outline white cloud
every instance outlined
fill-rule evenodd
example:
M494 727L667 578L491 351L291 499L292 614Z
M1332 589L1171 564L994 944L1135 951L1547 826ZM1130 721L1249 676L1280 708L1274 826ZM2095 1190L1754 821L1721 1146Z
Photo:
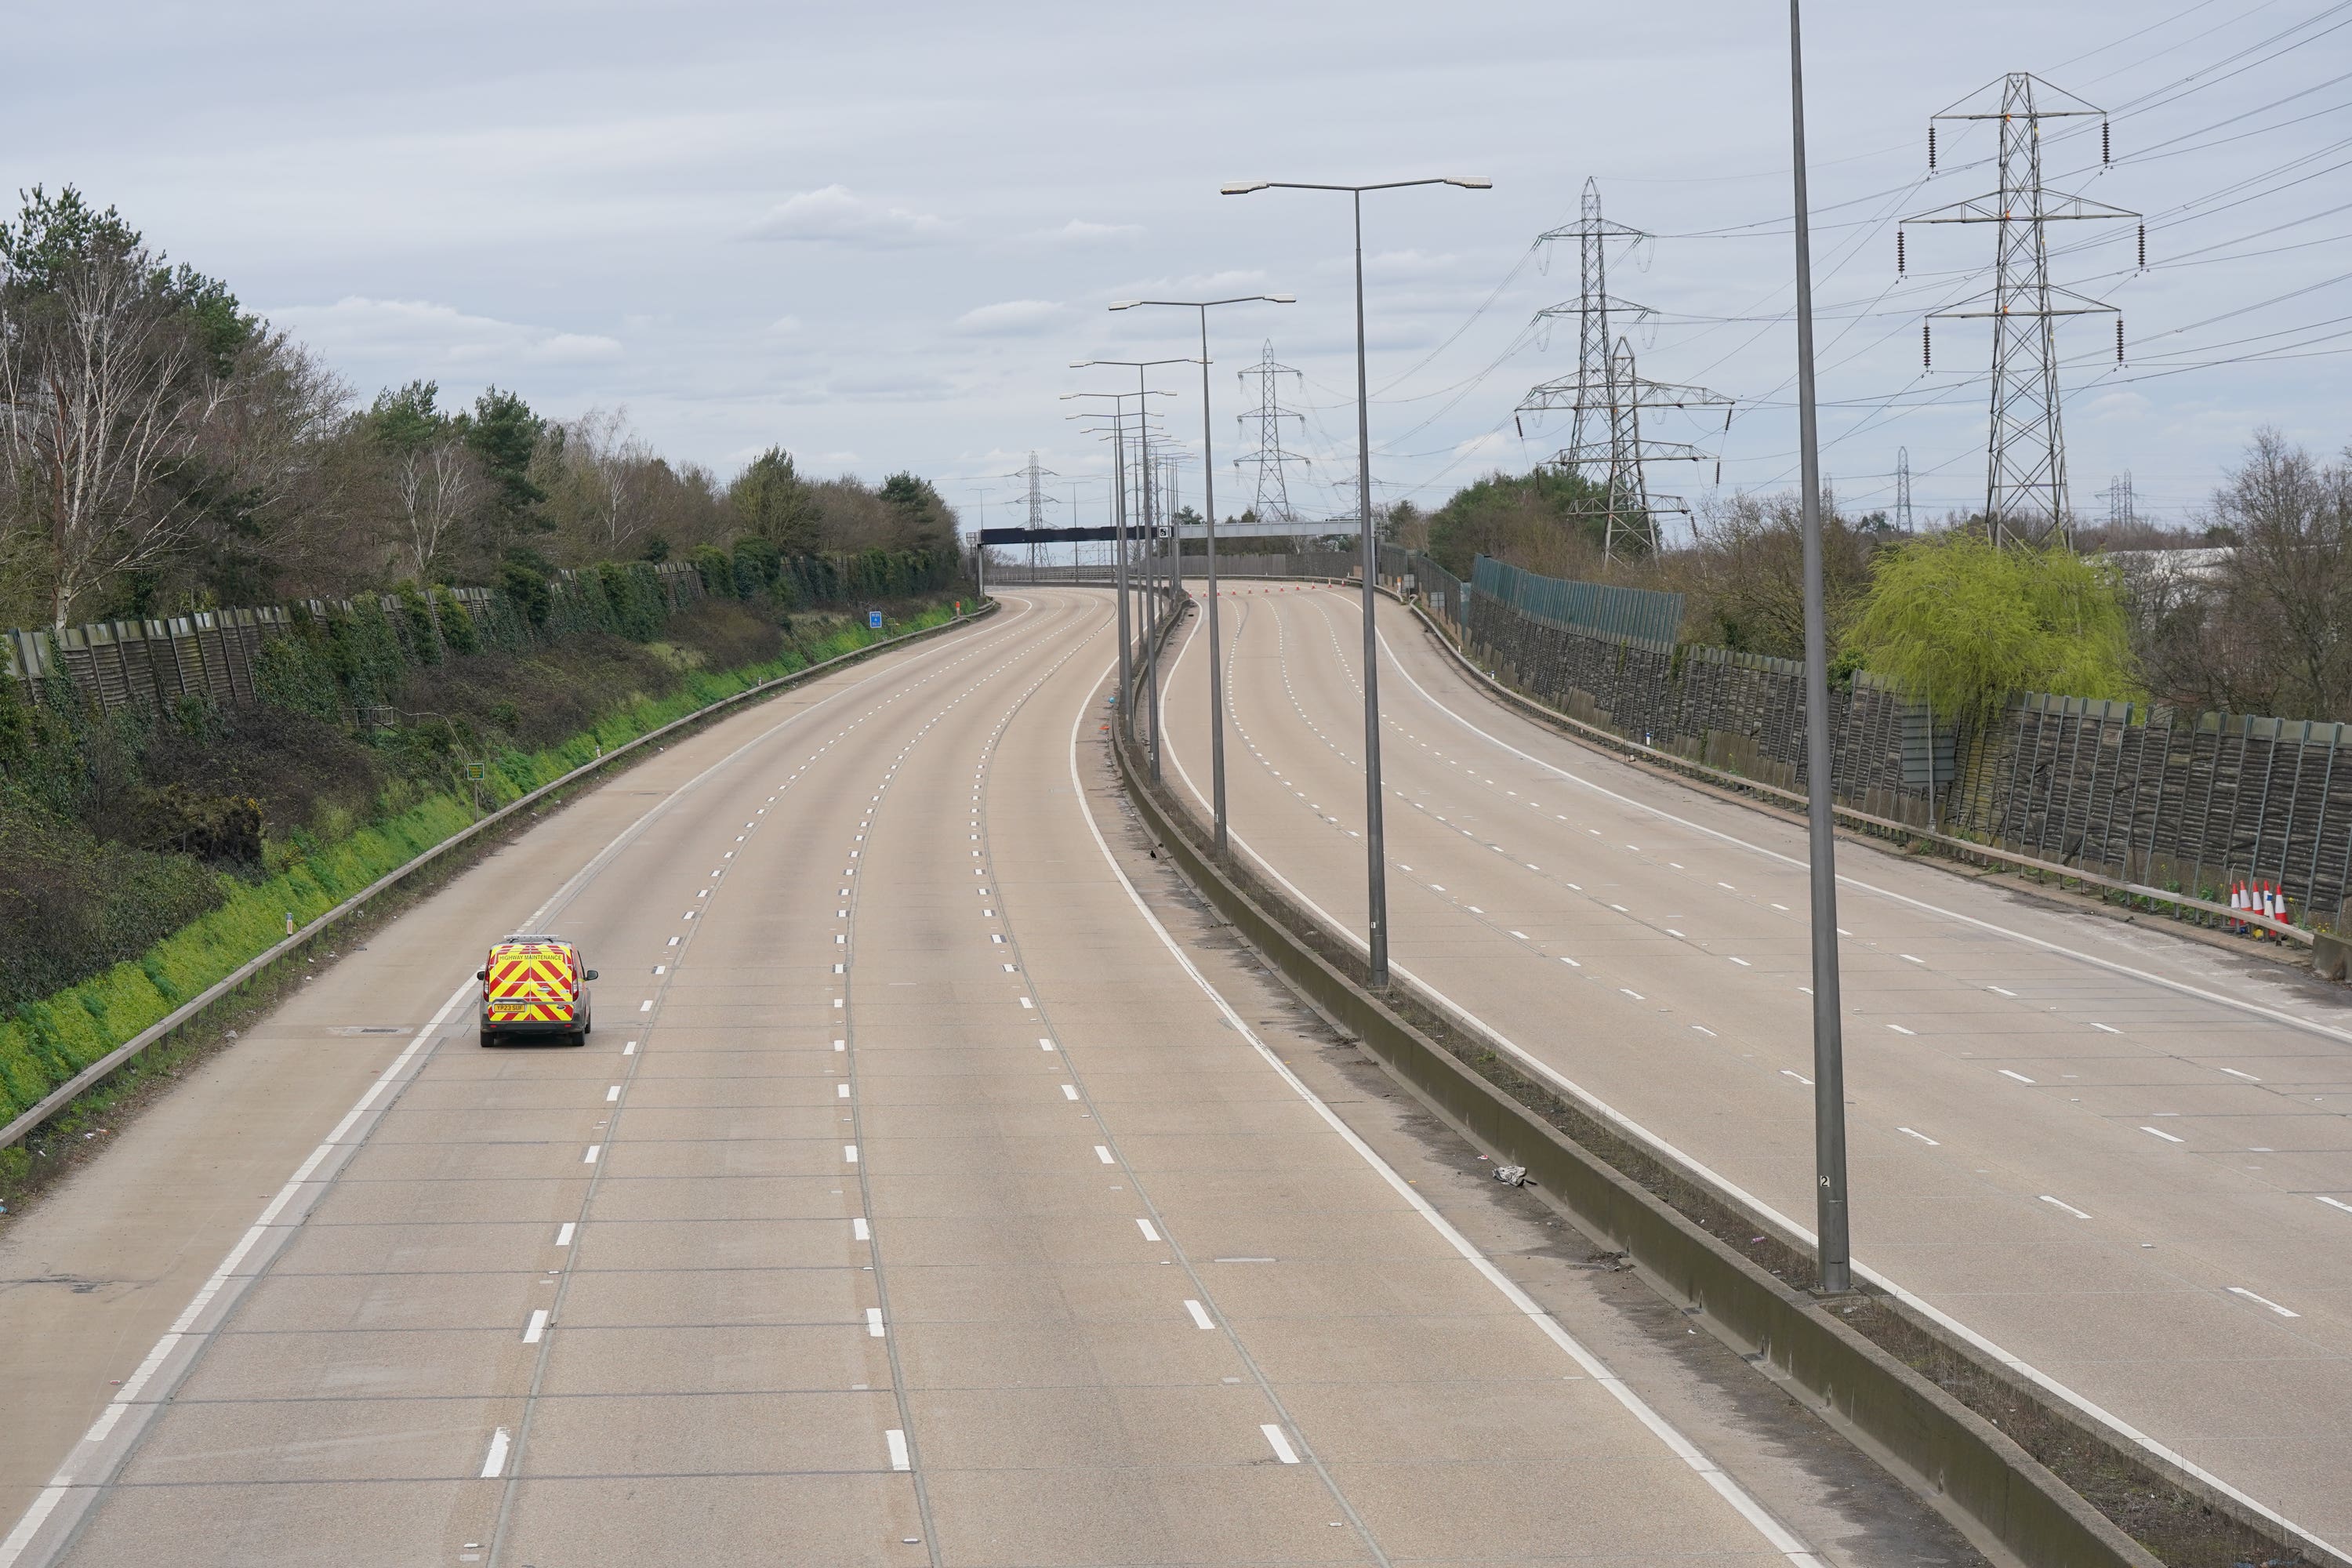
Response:
M1127 241L1141 237L1145 232L1143 226L1136 224L1106 224L1074 218L1059 228L1042 232L1036 237L1045 241L1069 244L1095 244Z
M775 241L836 244L866 247L888 247L925 243L943 237L953 226L944 219L858 196L839 184L791 195L749 230L751 238Z
M608 336L571 332L465 313L455 307L419 300L379 300L350 295L330 305L285 307L268 312L273 322L289 329L332 359L393 358L428 373L443 369L494 371L499 365L517 363L574 363L614 358L622 354L622 344Z
M771 322L766 330L769 334L779 337L798 335L803 330L803 324L797 315L786 314Z
M1059 317L1064 308L1057 302L1036 300L1014 300L976 308L957 318L953 330L970 335L1028 335L1043 331Z

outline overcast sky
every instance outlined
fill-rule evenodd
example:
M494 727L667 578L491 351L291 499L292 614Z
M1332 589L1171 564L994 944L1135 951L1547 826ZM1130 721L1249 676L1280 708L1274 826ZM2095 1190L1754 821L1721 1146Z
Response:
M1643 374L1738 398L1730 427L1660 415L1649 433L1721 448L1723 487L1778 488L1794 479L1785 16L1772 4L1201 5L1153 13L1084 5L417 4L397 6L82 4L17 10L0 147L13 185L74 184L311 344L360 391L430 376L456 401L495 381L557 417L618 405L661 450L728 472L772 442L814 470L931 475L966 515L1013 522L1012 470L1037 450L1066 512L1099 521L1106 459L1055 395L1134 383L1069 361L1191 353L1186 315L1104 309L1130 296L1294 292L1297 304L1232 307L1212 319L1221 513L1252 499L1235 416L1255 399L1234 373L1272 342L1300 450L1293 498L1312 512L1352 504L1328 479L1352 471L1353 363L1346 198L1298 191L1219 197L1223 181L1490 176L1492 191L1424 188L1367 199L1375 483L1429 505L1486 468L1525 469L1566 439L1564 418L1513 420L1529 385L1575 370L1575 331L1530 331L1535 311L1577 296L1574 247L1535 247L1597 176L1609 217L1658 237L1612 257L1611 292L1659 312L1625 327ZM2097 121L2048 123L2047 184L2147 216L2150 271L2136 273L2131 222L2053 226L2054 280L2123 308L2132 359L2117 368L2110 321L2079 317L2060 329L2075 508L2103 518L2110 478L2129 468L2144 511L2185 518L2259 424L2332 452L2352 437L2352 303L2351 5L2343 0L2111 0L1937 7L1816 0L1807 23L1825 468L1849 504L1890 505L1898 447L1907 447L1921 517L1982 504L1989 333L1981 321L1937 325L1934 372L1920 369L1920 314L1989 285L1990 227L1913 228L1900 280L1892 220L1994 187L1990 127L1941 133L1942 174L1926 174L1927 117L2025 69L2114 112L2115 166L2098 171ZM1198 372L1157 371L1172 433L1199 446ZM1698 500L1717 479L1708 463L1662 469L1652 485Z

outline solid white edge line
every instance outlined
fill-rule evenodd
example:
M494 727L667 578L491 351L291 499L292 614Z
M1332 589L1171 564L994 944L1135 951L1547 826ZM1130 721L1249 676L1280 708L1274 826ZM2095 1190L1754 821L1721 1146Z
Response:
M2348 1563L2349 1553L2143 1431L1857 1258L1852 1263L1854 1275L1883 1289L2012 1372L2100 1423L2122 1437L2210 1486L2263 1519ZM1612 1106L1528 1051L1393 959L1391 971L1419 986L1505 1054L1601 1117L1786 1231L1810 1247L1818 1245L1815 1234ZM1288 879L1238 833L1229 833L1229 840L1331 931L1361 951L1368 945L1347 923L1334 918ZM2124 974L2144 978L2211 1000L2229 1002L2207 994L1966 916L1951 917ZM1568 780L1677 823L1683 819L1613 793L1523 752L1517 753ZM1381 634L1376 633L1392 665L1425 700L1477 734L1486 733L1438 701L1414 681ZM1706 834L1796 867L1804 864L1703 825L1684 824ZM1163 752L1196 800L1208 803L1171 743ZM1937 913L1949 911L1857 882L1859 888ZM1193 641L1189 636L1169 676L1171 683ZM2326 1034L2335 1033L2281 1014L2271 1016ZM2030 1084L2033 1080L2000 1068L2004 1075ZM2252 1004L2229 1004L2261 1010ZM1495 743L1517 752L1498 739Z
M272 1200L134 1373L125 1382L82 1441L87 1444L102 1440L202 1311L233 1275L236 1268L347 1132L438 1030L473 988L466 981L373 1085ZM782 730L819 709L903 667L886 664L782 718L675 789L667 798L626 826L594 857L558 888L523 926L528 930L543 924L549 912L574 893L688 792ZM37 1495L0 1545L0 1568L12 1568L73 1483L70 1450L65 1466ZM633 1054L637 1041L626 1044L623 1054Z
M1522 1314L1717 1492L1793 1565L1823 1568L1803 1542L1620 1379L1472 1244L1282 1062L1199 969L1152 911L1112 853L1091 813L1078 763L1081 728L1091 709L1093 687L1089 687L1075 715L1070 733L1069 767L1076 804L1106 865L1135 909L1166 951L1264 1062L1412 1209ZM1286 1444L1277 1426L1264 1427L1278 1456ZM1173 685L1176 669L1172 666L1166 685ZM1194 640L1188 637L1178 663Z

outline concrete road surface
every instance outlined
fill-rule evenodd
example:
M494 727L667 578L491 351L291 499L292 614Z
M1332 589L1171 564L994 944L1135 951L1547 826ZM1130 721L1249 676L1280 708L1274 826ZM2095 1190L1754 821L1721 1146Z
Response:
M1963 1561L1969 1550L1670 1311L1641 1312L1532 1202L1498 1187L1370 1073L1350 1074L1147 859L1108 786L1099 731L1111 647L1104 595L1036 590L986 624L838 675L709 728L544 822L339 962L18 1225L4 1248L11 1530L0 1564L1112 1563ZM560 931L602 972L586 1047L478 1047L471 976L488 941L517 927ZM1251 785L1253 826L1284 804Z
M1856 1261L2063 1389L2322 1539L2352 1545L2352 1005L2346 992L2165 931L2052 909L1881 851L1849 847L1840 859L1853 1227ZM1402 607L1381 602L1383 752L1392 961L1566 1082L1810 1233L1813 1214L1806 846L1801 820L1740 807L1569 742L1484 695ZM1223 602L1230 719L1227 787L1236 843L1360 938L1365 921L1360 606L1352 591L1235 583ZM1198 616L1163 682L1171 781L1207 813L1207 652Z

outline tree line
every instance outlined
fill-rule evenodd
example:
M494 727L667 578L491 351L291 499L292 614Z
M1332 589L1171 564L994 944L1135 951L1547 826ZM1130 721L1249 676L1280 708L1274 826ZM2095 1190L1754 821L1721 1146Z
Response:
M1824 591L1837 670L1872 669L1931 696L1939 713L1979 710L2019 689L2326 721L2352 721L2352 446L2332 461L2263 428L2183 528L2077 522L2069 540L2040 549L1992 546L1982 516L1953 514L1913 535L1899 531L1885 511L1853 512L1823 494ZM1486 475L1428 511L1402 501L1385 510L1382 534L1466 578L1478 553L1554 577L1617 582L1685 595L1682 641L1790 658L1802 658L1801 513L1796 494L1735 494L1701 509L1688 537L1651 556L1604 562L1605 495L1582 476L1542 468L1528 475Z
M730 479L655 452L619 409L595 408L567 421L539 411L515 392L490 386L466 406L448 406L436 382L420 378L366 400L298 340L243 308L226 283L163 256L110 206L100 212L70 184L54 195L34 186L14 222L0 222L0 626L58 626L310 597L341 598L400 584L497 584L526 597L562 567L691 557L716 551L734 562L749 541L761 588L800 580L882 593L893 571L876 563L955 559L956 516L928 480L902 472L875 487L855 478L811 479L777 446ZM829 568L758 565L829 559Z

